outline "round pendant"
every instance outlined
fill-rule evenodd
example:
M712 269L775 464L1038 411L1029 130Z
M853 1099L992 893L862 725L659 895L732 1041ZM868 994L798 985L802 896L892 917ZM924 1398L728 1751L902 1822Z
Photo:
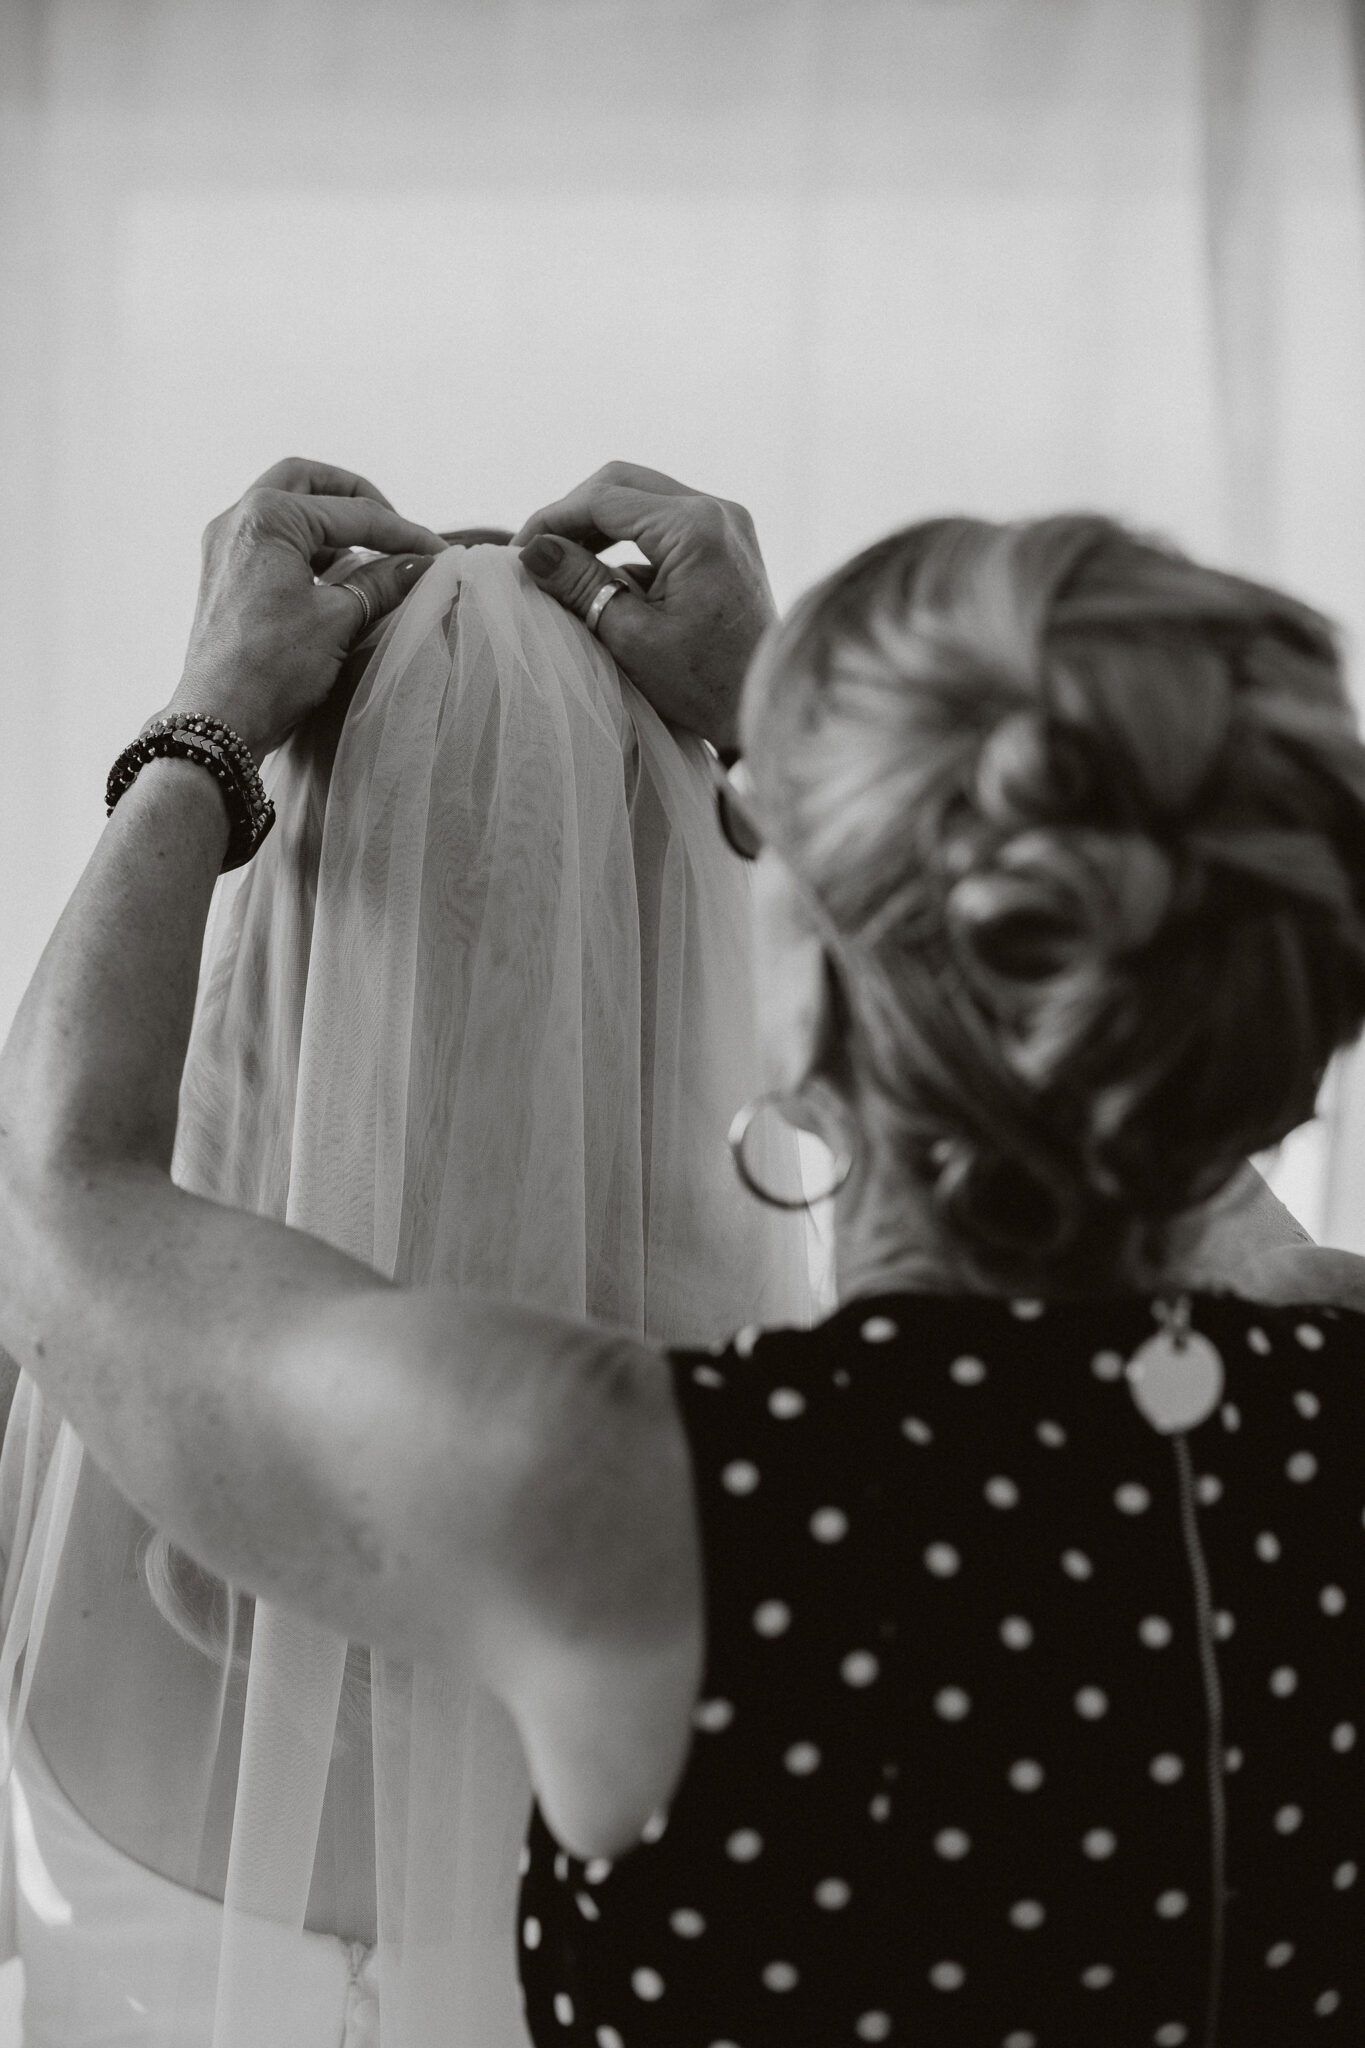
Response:
M1220 1401L1224 1383L1223 1361L1216 1347L1197 1331L1183 1331L1178 1337L1162 1330L1144 1343L1125 1367L1130 1393L1142 1416L1161 1434L1173 1434L1195 1428L1206 1419Z

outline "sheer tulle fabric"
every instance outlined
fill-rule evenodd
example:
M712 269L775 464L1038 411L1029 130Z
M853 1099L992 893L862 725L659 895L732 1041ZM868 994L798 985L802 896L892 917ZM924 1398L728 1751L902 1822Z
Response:
M725 1153L728 1119L759 1084L752 1026L747 876L717 835L701 743L672 735L577 622L532 588L512 550L475 547L442 556L393 619L350 704L319 715L267 768L279 824L255 863L220 885L182 1097L175 1175L186 1188L295 1222L404 1282L441 1280L693 1344L721 1338L744 1320L804 1321L808 1310L804 1230L742 1194ZM150 1531L23 1381L0 1465L8 1555L0 1681L10 1747L36 1741L47 1768L36 1792L15 1764L6 1881L42 1954L33 2043L124 2042L167 2048L311 2048L312 2039L413 2048L512 2048L521 2041L511 1918L530 1786L509 1721L463 1656L421 1667L352 1646L296 1615L231 1597L182 1559L179 1628L148 1597L147 1546L156 1576L169 1563ZM154 1880L122 1943L88 1924L110 1888L85 1879L103 1840ZM41 1794L69 1798L88 1856L58 1829L44 1847ZM172 1943L145 1934L173 1886L194 1922Z

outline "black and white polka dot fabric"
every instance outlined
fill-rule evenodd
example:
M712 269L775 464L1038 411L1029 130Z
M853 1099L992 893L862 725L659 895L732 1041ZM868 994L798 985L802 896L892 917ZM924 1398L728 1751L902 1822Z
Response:
M1365 2042L1365 1317L1327 1309L1262 1309L1229 1297L1195 1296L1192 1323L1218 1346L1227 1369L1223 1401L1188 1438L1161 1437L1137 1411L1122 1368L1155 1327L1150 1304L1132 1297L1058 1305L901 1296L849 1305L814 1332L743 1333L722 1355L677 1355L672 1372L694 1459L705 1551L709 1652L690 1759L669 1813L613 1865L566 1856L535 1814L524 1859L519 1961L537 2048L839 2048L883 2041L921 2048L1277 2048Z

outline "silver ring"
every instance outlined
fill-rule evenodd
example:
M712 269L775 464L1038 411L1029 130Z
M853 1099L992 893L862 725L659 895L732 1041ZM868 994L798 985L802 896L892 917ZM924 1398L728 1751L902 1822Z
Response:
M337 583L336 588L346 591L359 600L362 607L362 622L357 636L364 634L369 628L373 615L373 607L366 591L355 583L348 581Z
M612 579L603 584L596 593L585 615L584 623L591 632L597 634L601 616L606 607L624 586L618 579Z

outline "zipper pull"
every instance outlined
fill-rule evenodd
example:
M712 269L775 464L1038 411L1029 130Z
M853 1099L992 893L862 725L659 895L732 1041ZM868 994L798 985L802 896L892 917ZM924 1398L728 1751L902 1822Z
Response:
M1222 1396L1225 1378L1222 1356L1209 1339L1190 1328L1190 1299L1183 1295L1173 1304L1153 1303L1153 1313L1163 1327L1137 1350L1124 1369L1130 1394L1143 1418L1161 1434L1176 1434L1198 1427L1212 1412Z

